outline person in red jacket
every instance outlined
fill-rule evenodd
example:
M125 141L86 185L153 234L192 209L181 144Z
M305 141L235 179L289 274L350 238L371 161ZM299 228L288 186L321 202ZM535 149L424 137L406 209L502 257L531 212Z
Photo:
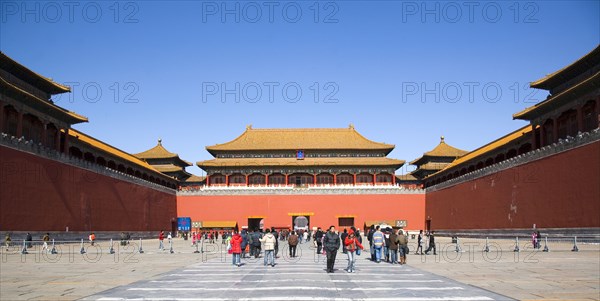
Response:
M159 250L164 250L164 244L163 246L164 236L164 231L160 231L158 238L159 240Z
M344 241L344 245L346 246L347 250L348 262L348 266L345 270L349 273L355 272L355 265L356 257L355 252L359 247L362 251L364 248L362 245L356 237L354 232L351 228L347 236Z
M239 266L237 267L241 266L241 258L240 260L242 250L241 245L243 240L242 236L237 232L239 231L234 231L234 235L232 237L230 241L232 253L233 255L233 264Z

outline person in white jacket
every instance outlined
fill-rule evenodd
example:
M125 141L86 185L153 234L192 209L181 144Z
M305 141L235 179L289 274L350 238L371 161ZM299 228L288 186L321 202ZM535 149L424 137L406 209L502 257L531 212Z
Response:
M264 267L268 264L270 264L273 268L275 265L274 251L276 242L276 237L271 233L270 229L266 229L266 235L262 238L260 240L264 245L264 249L265 253L264 258Z

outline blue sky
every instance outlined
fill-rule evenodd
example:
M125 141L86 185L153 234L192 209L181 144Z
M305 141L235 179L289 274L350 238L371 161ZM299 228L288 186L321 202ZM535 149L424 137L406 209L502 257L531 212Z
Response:
M587 53L600 43L600 1L495 2L333 1L250 2L244 1L156 1L134 2L97 1L2 1L0 5L0 50L35 71L72 87L73 92L54 99L58 105L88 117L91 122L74 127L125 151L136 153L153 147L159 137L167 149L192 162L211 158L204 146L226 142L240 135L250 123L256 128L345 127L352 123L360 133L373 140L397 145L390 157L410 161L436 146L442 134L448 143L461 149L472 150L526 124L511 118L512 114L546 98L547 92L529 89L528 83L561 68ZM200 176L201 170L194 166L187 170ZM413 169L407 165L399 173Z

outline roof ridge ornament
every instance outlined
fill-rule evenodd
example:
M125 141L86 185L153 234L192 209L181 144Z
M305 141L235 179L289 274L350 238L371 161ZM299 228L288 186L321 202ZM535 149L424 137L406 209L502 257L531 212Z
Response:
M349 125L349 129L352 129L353 131L354 127L353 123L350 123Z
M246 126L246 130L251 130L252 128L252 124L250 124Z
M441 139L440 143L445 143L445 137L443 135L439 138Z
M158 140L158 145L162 145L162 140L160 137Z

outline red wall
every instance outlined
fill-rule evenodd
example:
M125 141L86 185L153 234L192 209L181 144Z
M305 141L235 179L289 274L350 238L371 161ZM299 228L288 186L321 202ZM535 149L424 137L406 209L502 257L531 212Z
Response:
M240 229L247 224L248 216L265 216L265 227L292 227L292 217L287 213L302 213L311 212L315 214L310 217L310 227L317 226L325 228L331 225L338 226L338 216L355 215L354 225L361 230L365 221L376 220L407 220L407 229L423 229L424 225L425 203L425 194L396 194L394 195L256 195L234 196L178 196L177 201L178 216L190 216L193 221L237 221Z
M431 218L432 230L524 228L532 228L533 224L542 228L600 227L600 141L571 150L475 180L463 183L439 191L426 193L426 215Z
M139 185L120 180L23 152L0 146L0 230L37 231L64 231L68 226L70 231L154 231L171 229L171 218L176 217L176 196Z

